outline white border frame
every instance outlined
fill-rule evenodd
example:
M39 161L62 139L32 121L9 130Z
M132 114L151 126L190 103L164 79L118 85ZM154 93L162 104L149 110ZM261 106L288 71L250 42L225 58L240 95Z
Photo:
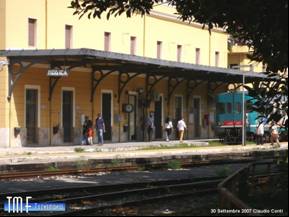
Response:
M26 91L29 90L37 90L38 92L38 102L37 109L38 115L37 120L38 118L37 123L37 127L40 128L41 126L41 86L39 85L25 85L24 88L25 92L24 90L24 126L26 129Z
M75 92L76 92L74 87L62 87L61 90L60 95L61 93L61 106L60 121L60 125L62 129L63 127L63 92L66 91L72 91L73 93L73 128L77 127L76 126L76 122L75 118L76 112L76 102L75 97L76 99L75 94L76 96Z
M111 94L111 126L113 129L114 121L114 99L113 90L107 89L102 89L101 91L101 95L100 99L101 98L100 106L101 116L103 113L103 109L102 111L103 105L103 94L106 93Z

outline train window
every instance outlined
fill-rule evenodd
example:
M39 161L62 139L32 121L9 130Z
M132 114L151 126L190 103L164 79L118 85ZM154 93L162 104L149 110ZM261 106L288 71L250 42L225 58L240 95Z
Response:
M227 113L231 114L232 112L232 104L231 103L227 103Z
M217 114L224 114L225 112L225 107L224 103L217 103Z
M241 103L237 103L236 106L236 113L240 114L241 112L242 114L242 104Z
M246 112L249 113L253 111L253 102L251 100L247 100L246 103Z

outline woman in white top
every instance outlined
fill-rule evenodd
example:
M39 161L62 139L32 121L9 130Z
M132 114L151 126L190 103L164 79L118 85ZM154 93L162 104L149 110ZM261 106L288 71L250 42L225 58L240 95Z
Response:
M184 132L187 127L185 122L183 118L182 117L180 121L179 119L177 126L179 133L180 142L182 143L183 142Z
M166 139L167 143L170 139L170 136L172 132L173 126L172 122L169 117L166 119L165 125L165 129Z
M263 145L264 143L263 136L264 138L264 126L265 124L263 120L260 120L260 121L257 127L256 131L256 135L257 145Z
M279 125L274 121L273 120L271 127L271 145L273 146L275 142L277 143L277 147L280 147L279 138L279 134L278 129Z

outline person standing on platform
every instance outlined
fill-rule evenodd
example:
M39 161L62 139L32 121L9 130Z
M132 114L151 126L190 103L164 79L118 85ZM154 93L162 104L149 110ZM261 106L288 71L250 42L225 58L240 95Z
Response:
M259 123L256 130L256 141L257 145L264 145L264 132L265 122L262 118L259 122Z
M183 143L184 132L187 127L185 122L183 118L181 118L178 122L177 127L178 129L180 142Z
M173 126L172 122L168 116L165 123L165 131L166 141L169 142L170 140L170 136L172 132Z
M146 125L148 136L148 141L151 142L152 140L152 135L154 127L154 121L153 116L151 113L147 119L146 124Z
M93 123L90 119L88 122L88 128L87 132L88 142L89 145L93 145L93 133L94 135L93 130Z
M279 138L279 134L278 130L279 126L274 120L271 125L271 144L273 147L276 141L277 145L276 147L280 147Z
M105 127L105 123L103 119L101 114L99 113L97 118L96 121L95 126L96 124L96 128L98 139L98 143L99 145L103 145L104 143L104 139Z

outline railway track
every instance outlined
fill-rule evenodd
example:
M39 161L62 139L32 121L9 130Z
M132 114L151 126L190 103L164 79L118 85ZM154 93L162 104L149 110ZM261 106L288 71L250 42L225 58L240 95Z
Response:
M51 168L55 171L48 171L44 169L40 170L26 171L8 171L0 173L0 181L2 180L25 179L29 178L46 177L57 176L68 175L91 174L102 172L128 171L137 171L141 168L142 169L150 170L159 169L168 169L168 162L161 162L163 163L145 164L147 163L142 164L134 165L109 166L101 168L93 168L89 167L85 168L78 169L80 168L60 168L62 169L55 168ZM219 162L209 162L202 160L199 162L192 162L189 160L180 160L181 166L183 168L190 168L198 166L218 165L233 164L245 164L249 163L254 160L245 158L244 159L232 160L233 159L227 160L223 160Z
M97 186L78 188L53 189L45 191L38 191L9 194L1 194L0 198L6 197L7 195L12 196L33 196L31 202L62 202L66 204L67 212L58 214L56 214L65 216L99 212L102 210L113 209L121 205L137 205L141 203L150 203L168 198L178 198L184 196L202 194L206 193L217 192L216 186L223 180L223 177L208 177L206 178L171 180L137 183L113 185ZM55 215L52 213L45 213L49 215ZM1 208L4 204L0 204ZM29 214L30 216L34 214Z
M137 206L141 204L158 202L167 199L177 199L182 197L191 196L201 195L206 194L217 193L217 186L223 179L214 179L210 180L184 183L166 184L162 183L162 184L153 186L152 184L148 187L117 191L110 192L85 196L65 198L67 199L51 201L54 202L64 202L67 206L67 212L60 214L60 216L72 216L84 214L94 214L108 209L112 210L120 206Z
M110 185L84 187L78 188L66 188L24 192L9 194L9 196L32 196L33 200L30 202L61 202L66 204L66 212L57 214L57 216L90 215L98 216L107 215L113 215L120 212L124 215L128 214L133 211L134 214L140 214L140 207L146 207L142 209L159 209L152 206L160 207L164 204L174 201L182 201L183 198L187 198L188 204L193 203L196 209L204 205L198 201L201 197L206 197L206 201L210 201L215 204L210 206L218 207L217 201L218 196L217 189L218 184L223 181L225 177L199 177L201 178L157 181L137 183L130 183ZM271 171L271 174L265 173L269 164L268 162L258 163L258 168L254 169L254 174L249 175L252 178L265 179L269 176L275 176L275 172ZM56 215L55 213L42 213L46 215L52 216ZM0 194L0 198L5 198L6 194ZM34 213L30 213L29 216L34 215ZM193 208L187 212L192 212ZM1 203L0 207L3 207Z
M104 168L88 169L65 169L54 171L35 171L23 172L19 171L19 172L0 173L0 180L23 179L25 178L44 177L56 176L67 175L73 175L86 174L104 172L123 171L131 171L136 170L139 168L135 166L122 166L120 167L115 167L103 169Z

